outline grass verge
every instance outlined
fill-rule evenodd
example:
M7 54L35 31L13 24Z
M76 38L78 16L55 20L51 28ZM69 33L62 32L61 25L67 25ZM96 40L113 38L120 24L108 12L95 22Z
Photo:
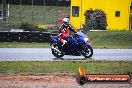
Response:
M121 49L128 48L132 48L132 31L101 31L99 32L90 32L88 33L89 41L92 47L95 48L123 48ZM0 48L49 48L50 46L50 44L48 43L34 43L36 42L31 43L27 43L13 42L0 42Z
M122 49L127 48L132 48L132 31L102 31L98 32L89 32L88 37L89 35L90 42L94 49L95 48L124 48Z
M34 43L36 42L31 43L17 42L0 42L0 48L49 48L50 46L50 44L48 43Z
M131 72L132 74L132 68L131 70L132 65L132 61L0 61L0 74L5 73L9 74L12 73L14 74L19 73L17 74L26 73L28 74L29 73L35 74L36 73L76 73L78 72L78 68L80 65L85 69L87 73L124 73Z
M54 6L45 6L33 5L35 6L29 5L11 5L10 3L10 16L6 19L8 20L7 24L10 26L15 25L19 26L18 25L23 22L27 22L37 24L56 24L59 18L60 19L61 19L66 16L69 15L70 7ZM0 3L0 9L3 9L1 8L2 6Z

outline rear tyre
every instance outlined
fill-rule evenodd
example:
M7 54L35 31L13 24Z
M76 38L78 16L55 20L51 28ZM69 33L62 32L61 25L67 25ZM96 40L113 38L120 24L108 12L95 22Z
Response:
M51 50L53 55L58 58L60 58L64 56L63 51L60 50L57 44L52 44L51 46Z
M90 45L86 45L84 46L83 46L81 51L82 55L86 58L88 58L92 57L93 53L93 50L91 46Z

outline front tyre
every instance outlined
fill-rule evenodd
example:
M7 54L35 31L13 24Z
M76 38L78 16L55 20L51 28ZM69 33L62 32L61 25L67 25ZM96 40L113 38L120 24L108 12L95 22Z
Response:
M93 53L93 50L91 46L89 45L84 45L82 48L81 53L85 58L89 58L92 57Z
M63 52L60 50L57 44L52 44L51 46L51 50L53 55L58 58L60 58L64 56Z

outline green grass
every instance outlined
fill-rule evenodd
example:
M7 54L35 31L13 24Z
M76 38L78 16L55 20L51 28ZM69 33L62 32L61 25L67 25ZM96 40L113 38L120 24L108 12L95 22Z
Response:
M88 33L89 41L92 47L95 48L123 48L121 49L128 48L132 48L132 31L102 31L100 32L90 32ZM50 47L50 43L34 43L36 42L31 43L27 43L13 42L0 42L0 48L48 48Z
M0 48L50 48L50 44L48 43L38 43L32 42L34 43L29 43L15 42L0 42Z
M6 24L10 26L11 24L11 26L14 25L18 25L23 22L28 22L34 24L57 24L59 18L60 19L61 19L67 15L69 15L70 11L70 7L53 6L44 6L34 5L32 8L32 5L10 5L10 15L7 19L7 20ZM0 3L0 8L2 7Z
M9 74L11 73L16 74L16 73L20 74L24 73L28 74L29 73L77 73L78 71L78 69L80 65L85 69L87 73L123 73L132 72L131 66L132 68L132 62L130 61L1 61L0 64L0 74L5 73Z
M102 31L100 32L89 32L88 36L89 36L90 41L91 45L95 48L132 48L132 31Z

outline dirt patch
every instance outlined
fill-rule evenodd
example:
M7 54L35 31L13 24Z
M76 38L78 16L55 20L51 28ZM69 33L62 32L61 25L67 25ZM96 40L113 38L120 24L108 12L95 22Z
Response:
M76 80L74 76L69 76L65 75L67 76L61 75L62 76L58 75L59 76L55 75L56 76L50 75L47 76L45 75L40 76L36 75L38 76L33 75L21 76L13 75L15 76L7 75L3 75L1 76L0 77L0 88L132 88L132 85L130 84L106 84L102 83L104 84L94 83L90 84L86 84L82 86L78 84L77 84Z

